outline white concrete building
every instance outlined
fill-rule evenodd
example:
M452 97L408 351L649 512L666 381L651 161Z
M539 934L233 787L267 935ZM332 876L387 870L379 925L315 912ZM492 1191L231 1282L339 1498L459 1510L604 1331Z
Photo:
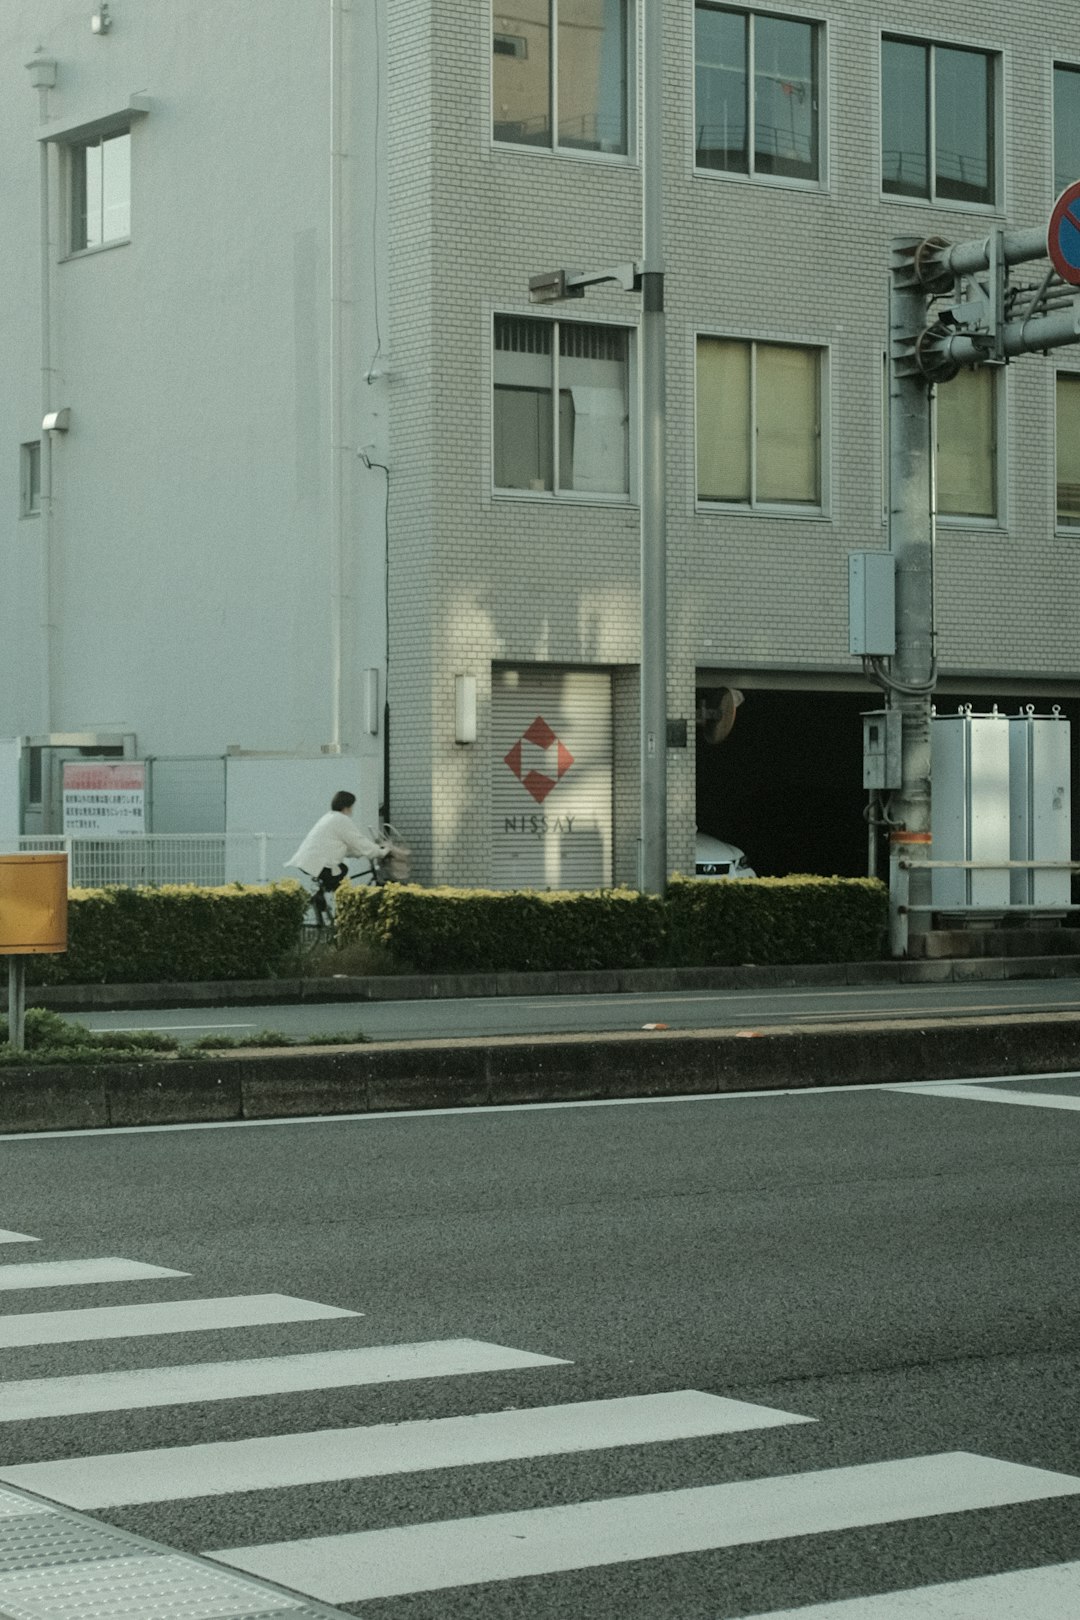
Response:
M59 762L121 753L152 762L151 828L301 833L336 785L359 787L368 818L386 802L425 879L473 884L634 882L637 873L639 495L637 298L608 285L552 307L529 306L528 277L560 265L599 268L641 256L640 12L645 0L192 0L6 1L0 18L0 738L20 738L22 829L59 827ZM667 424L669 867L689 869L696 827L743 845L759 871L862 869L861 710L880 702L847 649L847 552L885 545L883 361L888 244L896 235L966 238L1043 221L1061 184L1080 175L1080 15L1073 0L1038 0L1034 17L1001 0L963 1L945 20L930 0L840 0L755 7L663 0ZM940 391L937 610L943 703L1079 701L1080 350L961 375ZM733 730L719 718L732 690L744 695Z

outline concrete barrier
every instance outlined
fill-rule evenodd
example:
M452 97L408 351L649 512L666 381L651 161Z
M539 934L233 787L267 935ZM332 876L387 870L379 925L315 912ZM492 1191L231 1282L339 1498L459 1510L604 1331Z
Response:
M245 1050L214 1056L64 1067L13 1066L0 1068L0 1131L14 1133L567 1101L708 1094L1069 1071L1080 1066L1080 1016L1050 1013L1013 1018L945 1019L777 1028L764 1031L636 1032L623 1035L384 1043L343 1048L293 1048L281 1051Z

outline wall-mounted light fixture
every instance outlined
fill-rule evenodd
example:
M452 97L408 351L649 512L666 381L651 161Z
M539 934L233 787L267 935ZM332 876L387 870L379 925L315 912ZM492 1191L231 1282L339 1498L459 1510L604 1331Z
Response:
M459 674L455 676L455 741L460 744L468 744L475 743L477 739L477 683L475 675Z
M30 73L32 87L36 89L50 89L56 87L57 77L57 63L55 59L42 55L36 55L24 65Z
M66 433L70 426L70 408L65 407L46 414L42 422L42 431L50 433Z
M112 21L107 0L103 0L91 18L91 29L94 34L102 35L109 32Z
M363 701L365 726L367 733L373 736L377 735L379 730L379 670L375 668L366 668L365 673Z

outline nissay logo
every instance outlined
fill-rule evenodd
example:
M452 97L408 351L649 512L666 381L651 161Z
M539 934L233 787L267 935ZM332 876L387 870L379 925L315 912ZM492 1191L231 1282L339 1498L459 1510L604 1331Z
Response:
M541 715L537 717L503 758L505 763L537 803L541 805L574 763L574 757Z

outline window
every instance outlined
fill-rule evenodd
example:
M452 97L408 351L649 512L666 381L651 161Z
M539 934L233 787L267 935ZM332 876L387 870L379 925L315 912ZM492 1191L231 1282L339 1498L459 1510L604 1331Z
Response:
M76 252L128 239L130 232L130 130L122 131L71 144L68 150L70 186L70 251Z
M937 515L948 518L996 519L998 515L998 369L982 366L961 372L949 382L940 384L936 391Z
M628 152L628 0L520 0L512 13L493 0L493 133L495 140L533 146L605 153Z
M700 337L697 344L697 483L699 500L757 506L798 506L822 508L821 433L823 364L821 349Z
M814 181L819 178L818 25L790 18L734 10L710 4L697 4L695 16L695 94L696 162L698 167L745 175Z
M498 315L495 322L494 390L494 482L497 489L569 494L628 495L629 486L628 333L622 328Z
M971 204L992 204L995 200L995 86L994 57L976 50L884 37L882 41L882 190L890 194L933 201L955 201Z
M1056 449L1057 525L1062 528L1080 529L1080 374L1058 372L1056 379Z
M20 448L20 515L24 517L38 514L41 509L41 448L40 441L32 441L23 444Z
M1080 68L1057 64L1054 69L1054 187L1056 196L1068 185L1080 179Z

